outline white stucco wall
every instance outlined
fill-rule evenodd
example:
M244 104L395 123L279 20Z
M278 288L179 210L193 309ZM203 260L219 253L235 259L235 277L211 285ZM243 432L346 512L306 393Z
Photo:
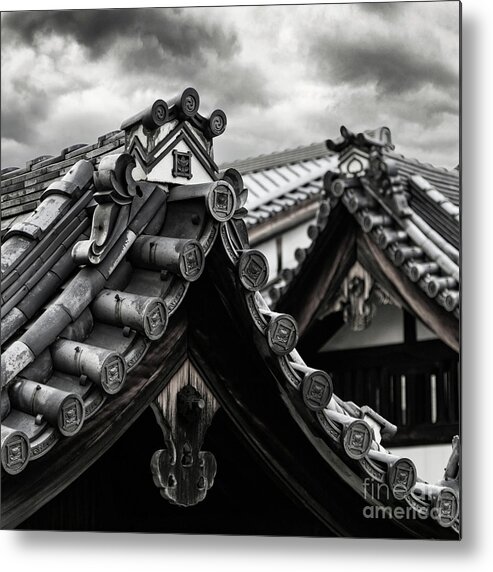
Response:
M304 248L308 247L311 241L307 234L307 230L312 221L309 221L282 234L281 240L282 250L282 269L288 269L296 267L298 263L295 258L294 253L297 248ZM266 255L270 268L269 281L273 280L278 275L278 258L277 241L275 237L262 243L254 246Z
M397 455L402 456L409 457L416 465L419 477L429 482L434 483L442 479L444 471L452 450L451 443L444 445L438 445L416 446L392 448L391 452Z
M330 351L394 344L403 343L404 339L403 328L403 317L402 310L396 306L388 305L378 306L374 317L370 326L365 330L357 332L352 330L350 326L345 324L323 347L320 351Z

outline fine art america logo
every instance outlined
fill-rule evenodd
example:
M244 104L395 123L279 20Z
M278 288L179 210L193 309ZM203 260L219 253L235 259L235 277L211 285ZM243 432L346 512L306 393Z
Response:
M454 491L449 488L444 488L437 496L434 503L428 508L420 510L416 510L416 506L396 506L368 504L363 509L363 518L372 519L378 518L403 520L401 519L426 519L430 517L438 521L445 527L451 526L457 519L458 513L458 499ZM402 495L396 494L396 487L392 488L387 483L378 483L367 477L364 481L364 492L363 497L366 499L378 499L384 503L394 499L403 498ZM423 497L423 500L428 497L434 497L433 493L436 487L424 483L420 489L414 490L413 494L418 498L418 503L420 502L419 497Z

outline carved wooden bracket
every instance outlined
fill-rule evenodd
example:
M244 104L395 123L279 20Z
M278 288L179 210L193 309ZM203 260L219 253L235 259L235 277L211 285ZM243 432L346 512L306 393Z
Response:
M163 431L165 442L165 448L154 453L151 462L151 469L156 486L161 489L161 495L172 503L181 506L192 506L202 501L213 484L216 471L216 461L213 453L200 451L207 430L218 407L218 403L208 389L193 365L187 360L152 405L157 420Z
M350 270L342 285L338 304L343 313L344 321L349 324L354 331L360 331L366 329L370 324L375 313L376 308L372 297L372 293L374 282L372 277L357 261Z
M375 282L371 274L363 268L359 262L356 262L349 271L341 286L340 291L337 297L328 303L322 317L332 312L339 311L343 311L343 318L345 323L349 324L354 331L361 331L369 327L379 305L393 304L394 302L390 296L379 284Z

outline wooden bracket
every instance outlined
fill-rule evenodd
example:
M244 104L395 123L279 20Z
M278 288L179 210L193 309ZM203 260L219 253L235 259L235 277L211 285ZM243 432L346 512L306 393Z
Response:
M152 405L157 420L163 431L165 442L165 448L155 452L151 461L151 466L154 482L160 490L162 496L172 503L181 506L192 506L202 501L213 484L217 466L214 454L200 450L207 430L218 407L217 402L192 364L187 360L156 399Z

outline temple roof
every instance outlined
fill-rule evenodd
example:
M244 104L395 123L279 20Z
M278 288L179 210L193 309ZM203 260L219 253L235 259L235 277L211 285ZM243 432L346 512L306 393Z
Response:
M323 142L243 160L224 163L219 167L223 170L234 167L244 176L245 184L249 190L248 201L246 205L249 211L245 221L249 228L265 222L284 212L291 212L299 207L320 200L323 184L323 176L326 171L336 166L324 141ZM1 195L1 207L2 213L1 228L2 236L13 224L25 220L38 204L43 191L55 180L66 173L78 160L85 159L91 161L96 167L104 155L122 151L125 143L125 134L123 130L116 130L99 137L97 142L91 145L77 144L64 149L56 157L42 156L29 161L24 168L6 168L2 170Z
M190 291L207 293L231 316L230 328L245 340L245 351L259 367L265 395L251 406L270 400L298 431L307 448L315 448L317 463L323 462L347 485L348 495L363 496L365 478L387 483L393 495L387 499L371 498L372 503L408 507L422 516L425 524L408 519L394 524L412 535L428 534L438 537L455 537L459 527L458 468L453 466L440 484L428 484L420 480L412 460L393 455L381 445L382 437L390 438L397 428L368 407L342 401L333 393L331 377L325 372L311 368L295 350L299 334L297 322L289 315L272 311L260 293L267 283L268 263L262 252L250 248L245 220L248 190L240 173L233 167L220 172L213 159L211 124L214 117L226 118L222 112L207 118L198 114L198 96L194 90L166 103L161 100L123 124L125 130L104 138L95 148L70 150L55 159L43 159L22 171L5 174L6 197L20 190L39 206L25 219L9 226L2 245L2 455L3 520L11 525L61 490L104 451L127 425L151 402L184 358L176 346L196 336L195 346L190 351L205 372L221 371L224 353L211 351L210 339L227 346L214 314L208 314L200 293L193 298L201 311L191 311L188 320L195 319L202 329L188 331L183 311ZM287 183L273 182L272 192L280 197L321 177L332 159L304 158L290 167L269 167L260 175L269 179L274 171ZM241 374L215 380L212 372L208 378L220 402L240 425L249 426L234 391L249 393ZM320 508L320 498L313 491L303 501L330 524L348 515ZM272 418L261 407L258 411L261 441ZM313 479L313 475L298 474L299 484L290 483L293 493L307 495L303 479ZM289 480L279 461L264 454L263 460ZM329 486L319 482L313 486L325 496ZM262 201L259 188L253 204L254 213ZM229 391L223 385L242 382ZM271 430L282 434L284 427Z
M460 283L459 258L460 236L460 217L458 204L460 197L460 176L457 170L447 170L407 159L395 153L388 128L355 134L342 127L342 136L336 140L328 140L327 145L337 156L337 167L324 176L324 193L316 222L307 229L312 242L306 249L298 249L296 255L299 265L282 273L281 280L269 290L270 298L274 303L288 296L292 284L319 251L324 240L324 229L331 227L335 216L340 216L339 204L349 212L362 236L369 238L368 249L373 259L380 251L392 265L381 263L382 271L394 287L401 292L405 304L453 348L458 350L459 288ZM425 301L418 310L413 292L418 289L438 306L438 311L449 315L430 323L429 306ZM446 332L436 329L446 321L451 325Z

